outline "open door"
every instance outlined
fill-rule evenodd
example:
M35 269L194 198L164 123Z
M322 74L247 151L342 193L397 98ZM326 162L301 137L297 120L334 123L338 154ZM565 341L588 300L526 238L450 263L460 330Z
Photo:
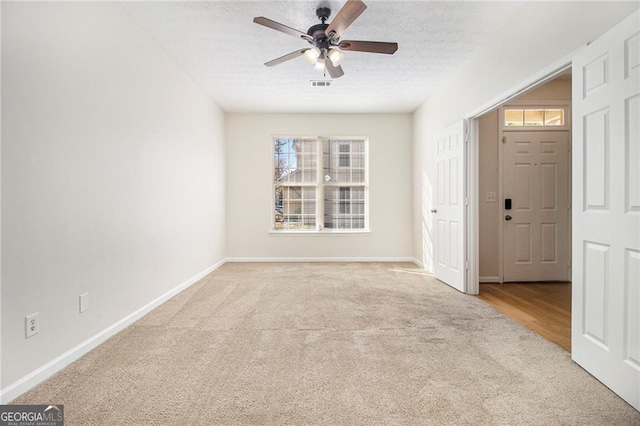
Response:
M461 120L443 130L437 140L437 162L436 207L432 212L434 216L434 270L436 278L462 292L466 292L465 283L465 237L466 233L465 218L465 211L466 207L464 186L465 160L464 120Z
M573 131L574 139L573 162L573 235L572 357L579 364L635 408L640 410L640 125L640 12L636 12L576 55L573 62Z

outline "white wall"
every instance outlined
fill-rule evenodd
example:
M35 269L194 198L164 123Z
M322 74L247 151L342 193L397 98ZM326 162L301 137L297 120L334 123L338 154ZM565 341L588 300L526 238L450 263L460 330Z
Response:
M225 259L225 166L224 115L216 105L116 3L6 3L2 5L2 320L2 386L5 391L40 367L214 265ZM40 312L40 334L25 340L25 315ZM80 315L78 296L89 291L91 308Z
M232 258L378 258L411 258L411 212L411 114L379 115L250 114L228 114L226 121L227 159L227 217L228 255ZM273 178L272 139L273 134L310 135L362 135L369 136L370 234L342 235L274 235L269 233L271 227Z
M419 108L414 112L413 175L414 240L413 245L414 257L424 262L426 268L432 271L431 238L431 228L432 188L435 181L435 152L434 135L449 124L466 117L477 109L521 84L539 71L560 60L599 36L639 8L638 2L530 2L492 39L475 53L473 58Z

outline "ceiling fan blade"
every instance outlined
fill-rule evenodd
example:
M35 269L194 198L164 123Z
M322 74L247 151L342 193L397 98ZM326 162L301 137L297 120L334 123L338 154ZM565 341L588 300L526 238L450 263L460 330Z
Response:
M396 52L398 48L398 44L394 42L383 42L365 41L349 40L339 41L339 49L347 51L357 51L375 53L392 54Z
M348 0L326 29L325 34L330 38L337 38L366 10L367 6L360 0Z
M292 35L298 38L300 38L313 41L312 37L305 33L277 22L264 17L257 17L253 19L253 22L275 30L288 34Z
M264 65L269 66L274 66L279 64L296 58L304 54L305 51L310 50L307 48L303 49L300 49L280 57L265 63Z
M330 76L335 79L340 77L344 75L344 72L341 66L339 64L337 67L332 64L331 60L327 59L325 61L325 66Z

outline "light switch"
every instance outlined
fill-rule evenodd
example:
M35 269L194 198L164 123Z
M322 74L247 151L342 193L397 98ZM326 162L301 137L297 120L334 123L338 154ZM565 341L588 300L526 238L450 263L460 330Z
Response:
M486 195L486 202L490 203L494 203L497 202L497 196L496 192L487 192Z

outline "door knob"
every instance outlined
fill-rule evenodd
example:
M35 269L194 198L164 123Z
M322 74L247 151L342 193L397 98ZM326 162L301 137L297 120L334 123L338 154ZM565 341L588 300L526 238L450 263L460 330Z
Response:
M505 218L505 220L509 221L512 220L512 216L508 215L506 215Z
M431 209L431 211L430 209L431 213L437 213L437 209Z

